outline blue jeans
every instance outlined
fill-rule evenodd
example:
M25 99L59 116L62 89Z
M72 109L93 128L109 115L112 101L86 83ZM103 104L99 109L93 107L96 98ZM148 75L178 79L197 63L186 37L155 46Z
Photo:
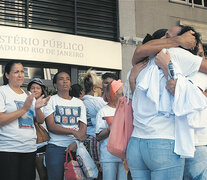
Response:
M185 180L190 180L188 179L195 180L206 180L207 178L207 147L206 145L204 146L197 146L196 149L194 156L194 158L187 158L185 161L184 179Z
M110 162L106 163L108 162L104 163L101 163L102 168L103 176L102 180L127 180L127 176L124 166L122 162L116 162L108 163Z
M127 149L127 160L129 168L130 169L133 180L182 180L183 174L184 169L185 159L181 159L179 156L174 153L174 140L162 139L143 139L132 137L129 142Z
M66 157L66 147L62 147L51 144L48 144L46 150L45 156L46 160L46 165L48 176L48 180L63 180L64 176L64 164ZM70 157L69 157L68 161L70 161Z

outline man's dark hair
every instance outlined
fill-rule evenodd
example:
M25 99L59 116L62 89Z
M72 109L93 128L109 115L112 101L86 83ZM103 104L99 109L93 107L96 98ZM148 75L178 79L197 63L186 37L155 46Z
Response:
M118 80L118 78L116 74L114 73L104 73L102 76L102 80L104 80L108 78L111 78L115 80Z
M193 50L185 49L191 52L192 54L197 55L197 53L199 49L199 43L201 43L200 34L197 32L196 32L194 28L190 26L186 26L180 25L178 26L182 29L181 30L178 34L179 35L185 34L183 33L190 31L191 30L196 33L192 34L195 36L196 40L196 45Z
M145 36L142 42L142 44L144 44L150 41L155 39L159 39L163 37L167 31L167 29L159 29L155 31L152 35L148 34ZM141 62L146 61L150 60L149 59L148 56L144 58L141 60Z

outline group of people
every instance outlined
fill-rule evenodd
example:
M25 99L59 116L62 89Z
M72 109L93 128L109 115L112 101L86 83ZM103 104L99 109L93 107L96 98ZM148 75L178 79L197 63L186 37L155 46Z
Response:
M207 87L207 65L199 35L192 27L179 25L168 29L161 29L157 31L152 35L147 35L143 44L137 47L134 53L132 61L133 67L128 76L132 93L133 123L134 129L127 147L127 161L133 179L140 180L162 180L166 179L171 180L203 180L207 179L207 129L206 125L207 111L206 91ZM168 67L171 62L171 68Z
M3 79L5 84L0 87L0 180L35 180L36 176L36 168L41 180L59 180L64 179L64 165L66 154L66 150L69 149L75 158L77 147L76 141L83 142L86 148L99 169L99 177L96 179L126 179L126 175L122 160L110 154L107 149L107 142L110 131L110 125L105 121L105 116L113 116L115 111L117 100L122 95L123 83L112 73L106 73L102 76L103 80L96 75L95 71L89 70L84 77L84 90L79 84L71 85L70 75L66 72L61 71L56 73L53 79L53 85L56 90L56 94L49 96L47 93L47 88L41 79L35 78L30 81L27 86L27 90L22 87L25 78L23 64L19 61L11 61L6 64ZM41 124L48 132L50 138L47 142L37 143L36 128L35 123Z
M133 122L134 128L127 147L126 160L113 156L107 149L107 144L118 100L122 95L124 84L112 73L105 73L101 78L92 70L88 70L83 79L83 87L78 84L71 85L70 75L66 72L62 71L56 73L53 79L53 85L57 92L51 96L47 96L47 88L39 78L34 78L28 83L27 90L22 89L24 78L24 67L20 61L11 61L6 65L3 77L4 85L0 86L0 180L35 180L35 167L38 172L41 180L64 180L64 165L67 148L71 151L74 158L77 147L77 140L83 143L100 171L97 179L110 180L127 180L127 175L123 161L127 163L132 179L137 180L192 180L207 180L207 125L206 121L207 115L207 64L202 47L200 36L191 26L174 26L168 30L160 29L151 35L147 35L143 41L143 44L137 47L134 53L132 61L133 67L128 74L126 84L130 84L133 114ZM35 123L42 124L49 134L49 141L37 144ZM168 64L172 65L170 70Z
M111 123L107 122L107 117L113 117L116 109L116 105L120 96L122 96L123 87L123 83L119 80L118 80L116 75L112 73L106 73L102 75L102 79L96 75L95 71L88 70L83 79L84 90L85 90L83 97L82 88L80 88L80 85L73 85L70 93L73 94L75 88L80 91L76 96L83 100L83 102L86 108L87 116L87 129L86 133L87 137L84 143L86 147L92 158L96 164L99 170L99 175L97 179L101 179L105 180L116 179L125 180L127 179L127 175L124 167L123 160L112 155L107 149L107 144L110 131L110 127Z

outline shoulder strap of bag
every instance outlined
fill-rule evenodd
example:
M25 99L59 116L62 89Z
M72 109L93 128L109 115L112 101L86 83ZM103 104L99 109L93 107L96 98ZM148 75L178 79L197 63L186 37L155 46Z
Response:
M66 162L68 162L68 153L69 155L71 160L73 160L72 154L71 154L70 150L67 150L66 155Z

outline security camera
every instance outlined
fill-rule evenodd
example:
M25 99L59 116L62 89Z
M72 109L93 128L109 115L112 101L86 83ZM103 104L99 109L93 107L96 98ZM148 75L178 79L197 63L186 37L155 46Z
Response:
M128 36L122 36L124 37L120 37L119 39L122 44L127 44L130 39L130 37Z
M143 40L143 38L137 37L132 37L132 41L137 45L141 44Z

